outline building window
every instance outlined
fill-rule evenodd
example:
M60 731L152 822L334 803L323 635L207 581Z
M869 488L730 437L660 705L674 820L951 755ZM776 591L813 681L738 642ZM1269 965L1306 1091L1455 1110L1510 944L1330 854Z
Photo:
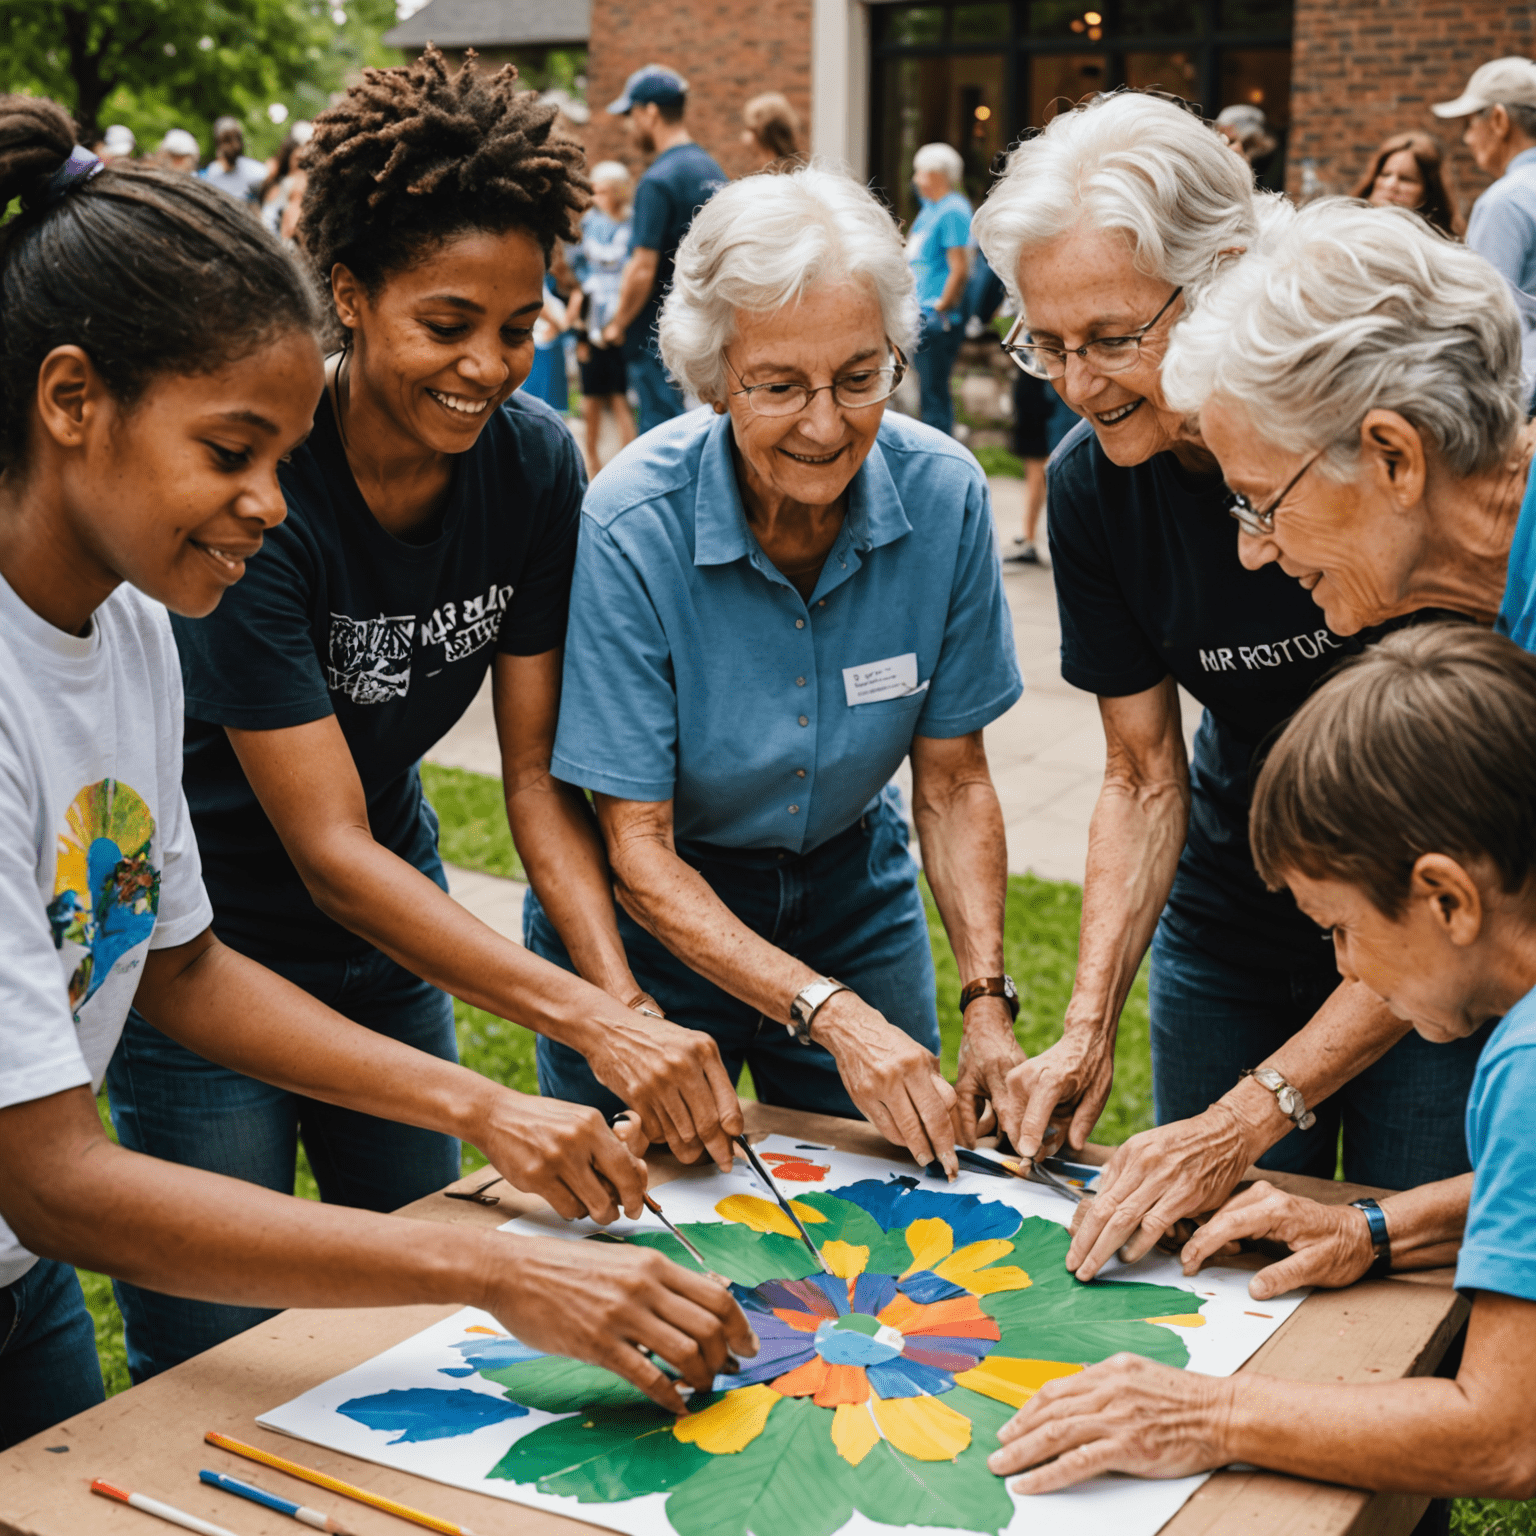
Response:
M986 193L992 156L1030 127L1042 127L1056 112L1099 91L1125 86L1162 89L1199 105L1209 115L1241 101L1264 109L1279 147L1255 167L1262 185L1283 187L1285 142L1290 118L1292 0L1013 0L1009 3L932 5L878 4L873 6L872 148L874 181L905 221L914 217L918 203L910 181L912 155L921 144L941 140L959 149L966 163L966 191L975 204Z

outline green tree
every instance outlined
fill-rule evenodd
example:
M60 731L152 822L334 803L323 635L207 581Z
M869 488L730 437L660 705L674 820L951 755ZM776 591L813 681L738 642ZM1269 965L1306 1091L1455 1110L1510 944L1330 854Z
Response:
M228 113L244 121L252 153L270 149L284 130L267 115L274 103L286 108L288 117L312 116L363 64L388 62L377 40L394 18L393 0L0 0L0 86L47 94L73 110L85 142L94 142L108 121L122 121L137 132L142 144L171 126L189 127L206 137L213 118Z

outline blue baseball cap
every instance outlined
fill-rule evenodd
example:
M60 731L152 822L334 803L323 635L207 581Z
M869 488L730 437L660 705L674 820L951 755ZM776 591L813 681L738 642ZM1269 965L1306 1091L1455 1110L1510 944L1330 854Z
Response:
M648 102L663 103L678 102L685 99L688 87L686 80L674 70L658 64L649 64L635 71L628 77L621 95L606 108L611 115L626 115L634 105Z

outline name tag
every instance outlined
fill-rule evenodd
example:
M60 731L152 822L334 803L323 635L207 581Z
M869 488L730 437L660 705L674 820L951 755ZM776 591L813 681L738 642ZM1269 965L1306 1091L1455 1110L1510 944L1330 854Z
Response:
M913 652L862 665L842 669L848 706L908 696L924 691L929 684L917 685L917 654Z

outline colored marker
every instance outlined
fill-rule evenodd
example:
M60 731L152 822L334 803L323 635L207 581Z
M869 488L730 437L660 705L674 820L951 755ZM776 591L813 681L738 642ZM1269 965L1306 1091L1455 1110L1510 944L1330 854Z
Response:
M423 1526L444 1536L475 1536L469 1529L431 1515L234 1439L219 1432L208 1431L204 1438L207 1443L257 1462L332 1492ZM230 1536L226 1531L214 1536Z
M121 1502L170 1523L205 1536L236 1536L228 1529L179 1510L161 1501L119 1488L100 1479L94 1479L90 1485L90 1492Z
M330 1533L334 1536L351 1536L348 1532L331 1517L320 1511L310 1508L228 1475L205 1469L199 1472L199 1481L289 1516L313 1528Z

